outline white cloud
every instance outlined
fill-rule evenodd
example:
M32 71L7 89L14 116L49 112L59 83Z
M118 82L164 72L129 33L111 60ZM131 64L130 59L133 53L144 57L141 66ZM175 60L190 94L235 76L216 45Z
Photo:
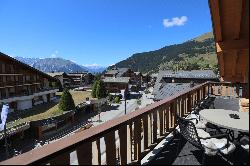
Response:
M72 60L70 60L71 62L76 63L76 61Z
M52 58L54 58L58 57L58 50L55 50L51 55Z
M85 64L82 66L89 67L97 67L102 66L95 63L92 64Z
M163 19L163 23L164 27L169 28L169 27L178 26L182 26L186 23L188 19L187 16L181 16L180 18L176 17L172 18L171 20L169 19Z

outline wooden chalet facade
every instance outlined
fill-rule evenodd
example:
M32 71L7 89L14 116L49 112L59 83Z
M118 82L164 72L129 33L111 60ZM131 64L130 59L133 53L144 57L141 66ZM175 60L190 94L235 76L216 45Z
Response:
M48 102L55 99L55 94L58 90L57 85L58 87L58 80L38 70L11 57L7 55L0 52L0 103L8 103L10 107L11 111L18 110L23 110L32 108L35 105L41 104L45 102Z

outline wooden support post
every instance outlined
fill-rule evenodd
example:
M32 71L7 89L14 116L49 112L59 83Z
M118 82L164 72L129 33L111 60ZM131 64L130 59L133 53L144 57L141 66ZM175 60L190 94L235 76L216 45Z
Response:
M157 141L157 114L156 109L153 113L153 143L156 143Z
M148 122L148 115L144 115L143 118L143 134L144 138L143 136L144 140L144 150L148 149L149 145L148 143L149 143L148 137L149 139L149 135L148 131L149 133Z
M165 112L165 126L166 124L165 128L165 132L169 132L170 125L171 121L170 120L170 115L169 117L170 114L169 105L168 105Z
M141 152L141 119L136 119L134 127L135 127L134 130L134 159L138 161L140 161L142 157Z
M116 163L116 150L115 135L115 131L112 131L110 132L104 136L105 143L106 147L106 164L109 165L115 165Z
M95 140L97 141L92 142L92 165L101 165L101 156L100 143L100 139Z
M189 114L192 110L192 108L191 101L192 103L191 99L191 95L192 94L188 93L187 106L187 111Z
M127 145L127 125L124 125L123 127L122 125L118 131L120 142L120 164L122 165L126 165L127 163L127 155L128 157L127 150L128 146Z
M164 134L164 127L163 129L164 125L164 121L163 110L164 112L163 108L160 108L159 113L159 122L160 122L159 126L160 132L160 136L163 136Z
M65 152L67 153L64 153L56 157L50 161L50 165L70 165L70 152Z
M88 142L81 145L82 146L77 147L76 151L78 160L78 164L81 165L92 165L92 142Z

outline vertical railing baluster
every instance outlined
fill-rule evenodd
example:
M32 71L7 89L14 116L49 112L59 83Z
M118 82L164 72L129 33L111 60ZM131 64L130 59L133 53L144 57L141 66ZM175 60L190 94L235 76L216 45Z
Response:
M85 143L84 143L80 146L76 148L76 150L78 162L79 165L92 165L92 142L87 142Z
M149 146L149 127L147 126L149 126L148 122L149 124L148 120L149 122L148 117L148 115L144 115L143 118L143 132L144 146L144 150L147 150Z
M156 110L152 113L153 115L153 143L154 145L157 141L157 111Z
M135 132L134 137L134 160L139 161L140 161L142 157L141 152L141 119L139 118L140 119L136 119L134 126L134 134Z
M66 152L62 154L61 154L53 159L52 161L51 159L50 165L70 165L70 152Z
M169 132L170 124L170 119L169 114L170 116L169 110L170 112L169 107L169 105L166 105L165 114L165 131L166 133Z
M111 131L105 135L104 138L105 143L106 147L106 164L110 165L114 165L117 164L116 161L116 146L115 135L115 131Z
M101 154L100 143L100 139L95 140L97 141L92 142L92 165L101 165Z
M128 148L127 131L127 125L124 125L120 127L118 131L120 143L120 164L123 165L127 164L127 160L128 154L127 155Z
M159 110L159 119L160 123L159 126L160 134L159 132L160 136L160 137L164 135L164 119L163 112L164 110L162 106Z

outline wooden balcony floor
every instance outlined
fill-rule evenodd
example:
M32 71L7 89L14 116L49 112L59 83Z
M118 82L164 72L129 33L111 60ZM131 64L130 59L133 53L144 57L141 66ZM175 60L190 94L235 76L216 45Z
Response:
M161 151L161 152L156 155L148 164L151 165L201 165L202 161L202 152L197 148L192 145L183 138L180 140L179 134L178 136L177 134ZM225 109L237 111L239 110L239 99L237 98L231 98L217 97L215 100L214 104L216 109ZM231 161L235 160L234 163L238 165L238 164L243 165L249 164L249 153L248 153L239 146L238 145L236 149L233 154L234 155L229 156L229 161ZM218 156L207 157L206 160L206 164L217 165L229 165L229 163L224 159L220 156L216 155ZM178 141L181 141L180 144L180 149L177 157L177 149Z
M200 150L184 140L184 138L181 139L180 148L178 155L176 154L177 150L178 141L180 141L179 136L176 136L175 138L171 140L168 145L164 147L162 151L152 160L147 164L152 165L201 165L202 161L202 153ZM240 147L238 145L236 149L234 152L230 157L229 155L229 161L234 161L235 159L234 164L247 165L249 164L249 160L248 158L249 154ZM217 156L207 157L206 158L205 163L211 165L229 165L229 164L225 159L218 155Z

